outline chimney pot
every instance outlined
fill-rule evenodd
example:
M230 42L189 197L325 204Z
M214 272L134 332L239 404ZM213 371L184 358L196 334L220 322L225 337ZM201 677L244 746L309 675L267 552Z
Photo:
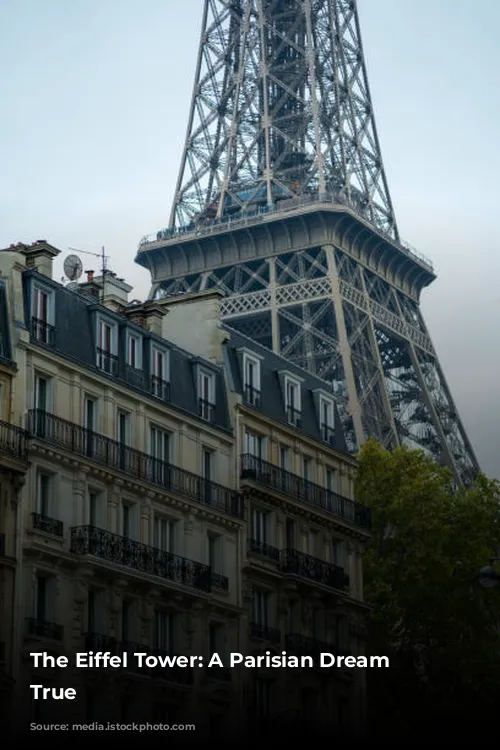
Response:
M86 271L87 277L87 282L92 282L94 277L94 270L88 270Z

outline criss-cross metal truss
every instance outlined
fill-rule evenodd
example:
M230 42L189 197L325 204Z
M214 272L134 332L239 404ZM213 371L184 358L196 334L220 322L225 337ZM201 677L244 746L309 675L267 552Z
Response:
M273 206L278 200L313 194L331 194L355 206L358 212L383 231L397 238L397 229L382 162L363 56L356 5L352 0L205 0L200 48L186 142L169 225L171 229L202 220L244 211L256 206Z
M353 452L371 435L390 449L402 443L421 450L452 469L458 482L470 483L480 469L456 409L419 308L420 292L436 278L430 263L400 241L385 178L370 99L354 0L206 0L197 72L186 143L169 228L141 240L136 261L151 271L153 299L217 289L223 291L222 316L227 323L303 368L320 376L335 393L349 448Z

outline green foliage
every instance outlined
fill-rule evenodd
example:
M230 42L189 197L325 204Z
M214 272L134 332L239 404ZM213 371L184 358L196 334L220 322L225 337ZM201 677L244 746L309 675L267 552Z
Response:
M477 571L489 562L500 544L500 483L481 475L472 487L454 490L451 472L439 466L422 452L400 448L390 453L374 441L368 441L360 451L356 493L357 500L372 508L373 538L364 560L365 599L373 608L368 621L368 649L370 653L390 656L391 671L371 670L369 676L371 714L385 722L389 706L393 724L398 721L410 730L417 716L432 719L437 712L441 720L467 716L489 704L500 706L500 588L482 590L477 583Z

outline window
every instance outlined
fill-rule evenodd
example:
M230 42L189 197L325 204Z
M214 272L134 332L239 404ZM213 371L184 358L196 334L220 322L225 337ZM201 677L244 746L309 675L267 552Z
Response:
M152 425L150 427L150 455L152 459L151 464L152 481L163 485L168 486L170 478L170 456L171 434Z
M32 335L36 341L49 345L53 345L54 341L53 337L54 333L53 306L53 294L35 285L33 292L32 315Z
M299 602L296 600L290 600L289 602L287 615L288 613L288 634L298 633L300 627L299 624Z
M300 418L301 416L301 397L300 382L293 380L289 377L285 377L285 405L287 413L288 422L297 427L301 426Z
M210 623L209 628L209 657L216 653L220 656L224 658L225 644L225 630L224 625L217 623Z
M315 556L318 554L318 535L317 531L313 530L309 530L306 539L306 544L307 548L306 551L308 555Z
M288 447L280 444L279 452L279 456L280 468L286 471L290 471L290 451Z
M122 503L122 536L128 539L134 539L135 537L135 506L127 503Z
M312 458L305 456L303 458L303 477L305 482L312 482Z
M52 576L38 575L36 582L36 607L35 618L40 623L53 623L54 619L54 609L53 609L55 589L54 586L55 580Z
M105 634L104 611L104 600L102 591L88 590L87 611L87 633L92 634Z
M93 527L100 527L101 523L101 499L99 493L93 490L89 490L89 525Z
M97 438L95 434L97 426L97 400L90 396L84 396L84 408L83 423L85 431L84 436L86 456L92 456L94 452L94 447L97 441Z
M265 512L254 508L252 511L252 539L265 544L267 540L267 528L268 514Z
M264 458L264 438L258 434L246 431L245 434L245 453L255 458L260 460Z
M117 442L119 443L118 454L119 468L123 470L127 470L127 464L130 459L130 453L127 449L127 447L130 443L130 414L122 411L117 411Z
M263 718L268 718L270 714L270 681L263 678L255 678L254 699L255 712L258 717Z
M333 402L324 397L320 397L320 413L321 431L323 440L333 445L335 441L334 422L334 409Z
M46 517L50 517L52 476L50 474L39 472L37 478L36 514Z
M129 642L134 639L132 638L133 608L133 603L128 600L124 600L122 604L121 623L121 638L122 642Z
M261 385L260 384L260 363L259 359L244 352L243 360L244 378L244 399L246 403L258 407L260 406Z
M42 412L50 411L51 402L51 379L41 375L35 375L35 410Z
M97 348L97 367L108 374L116 376L118 372L117 343L117 330L116 325L106 320L99 318L98 323Z
M253 622L264 628L268 627L269 603L269 596L268 592L258 590L254 590L253 594L252 609L252 616Z
M335 538L333 537L331 547L331 559L332 563L344 569L346 568L347 561L346 548L344 540Z
M168 357L166 352L152 345L151 356L151 391L154 396L163 400L168 400L170 395L169 388Z
M203 479L204 480L201 487L201 495L205 503L210 504L217 501L216 487L211 484L213 480L213 475L214 453L210 449L202 448L202 462L201 471Z
M223 538L219 535L208 534L208 564L212 572L218 574L223 574Z
M175 526L176 522L171 520L160 517L155 517L154 524L154 547L165 552L173 553L175 544Z
M155 649L166 652L171 653L173 652L173 614L158 610L155 612L154 631L154 639Z
M331 469L327 467L325 470L325 483L326 489L330 492L336 493L338 485L337 476L337 472L335 469Z
M348 643L349 636L348 631L348 618L345 616L337 616L335 622L334 642L337 647L340 651L347 652L349 644Z
M141 338L135 334L129 333L127 335L127 351L126 362L128 366L134 369L142 369L142 363Z
M286 545L288 549L295 549L295 520L288 518L286 520Z
M208 421L213 421L215 416L215 378L213 373L210 373L200 369L198 379L199 416Z

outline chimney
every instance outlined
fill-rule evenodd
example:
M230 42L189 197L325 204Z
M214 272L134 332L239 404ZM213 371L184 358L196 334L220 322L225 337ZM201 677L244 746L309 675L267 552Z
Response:
M221 329L222 322L220 306L225 293L220 290L214 289L202 291L163 299L161 303L168 312L168 316L163 326L163 334L165 338L195 354L215 362L221 362L221 345L223 340L227 335Z
M87 275L87 282L90 283L93 281L94 277L94 270L86 270L85 272Z
M163 328L162 321L167 312L164 306L154 301L149 300L139 304L135 301L122 311L132 322L157 335L163 336Z
M51 280L53 276L53 259L59 255L60 251L46 242L46 240L41 239L34 242L29 246L18 243L19 251L26 257L26 267L34 269Z
M125 282L123 279L118 278L114 272L108 270L104 270L103 275L93 279L95 283L99 284L102 290L102 302L104 306L116 312L121 312L128 303L128 294L132 291L133 287Z

